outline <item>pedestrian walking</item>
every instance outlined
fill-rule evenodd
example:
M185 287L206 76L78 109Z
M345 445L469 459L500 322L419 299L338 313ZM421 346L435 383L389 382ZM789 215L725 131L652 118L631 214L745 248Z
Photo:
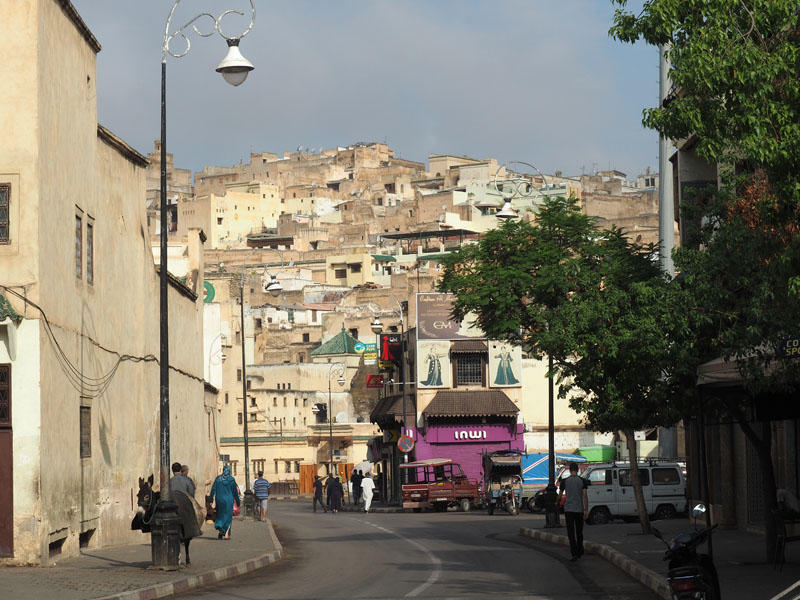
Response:
M196 487L195 483L192 478L189 477L189 466L184 463L181 467L181 473L187 480L187 484L189 489L188 493L190 497L194 498Z
M313 485L314 494L312 508L313 506L313 512L317 512L317 502L323 510L323 511L327 513L327 508L323 501L323 485L322 481L318 475L315 475Z
M170 479L170 493L183 492L192 498L194 495L194 485L182 472L182 465L178 462L174 462L171 467L173 475Z
M368 513L370 509L373 496L373 492L375 488L375 484L369 472L364 477L361 482L361 490L362 488L365 504L365 513Z
M261 521L266 521L268 504L269 492L271 485L268 480L263 478L263 471L258 471L258 477L253 484L253 490L256 502L256 517Z
M342 508L343 489L342 485L338 479L338 477L332 477L328 479L327 492L327 496L328 506L332 512L337 513Z
M361 484L363 476L360 470L354 470L351 480L353 492L353 504L358 505L360 501L362 491Z
M231 470L229 465L224 465L222 474L216 478L212 486L210 497L211 501L215 502L216 514L216 519L214 525L219 532L218 539L230 539L234 505L240 507L240 499L237 485L235 480L231 475Z
M573 562L578 560L584 554L583 537L583 524L588 515L588 496L587 489L589 485L587 481L579 476L577 463L573 462L569 465L570 476L561 480L561 494L566 494L564 509L567 533Z

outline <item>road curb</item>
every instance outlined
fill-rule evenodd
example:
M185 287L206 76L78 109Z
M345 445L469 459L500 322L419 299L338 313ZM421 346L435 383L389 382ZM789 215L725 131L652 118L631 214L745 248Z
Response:
M671 594L667 583L664 577L645 567L609 546L601 543L584 540L584 547L586 551L600 556L618 568L650 589L664 600L670 600ZM521 528L520 535L541 541L569 547L569 541L566 536L545 532L537 529Z
M283 548L274 531L271 520L267 521L269 534L272 541L274 550L257 557L166 583L158 584L116 594L99 597L94 600L153 600L159 598L164 598L214 584L260 569L280 560L283 556Z

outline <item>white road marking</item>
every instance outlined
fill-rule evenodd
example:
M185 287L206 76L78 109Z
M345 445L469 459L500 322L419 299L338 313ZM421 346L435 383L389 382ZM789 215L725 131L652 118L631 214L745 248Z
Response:
M774 596L769 600L782 600L780 599L789 600L800 600L800 595L792 597L793 598L788 598L788 594L800 586L800 580L799 580L786 589Z
M441 572L441 560L423 545L416 541L408 538L394 531L367 521L360 521L363 523L389 534L399 538L415 547L425 554L432 565L432 570L426 581L407 593L404 597L416 597L432 585L439 579Z

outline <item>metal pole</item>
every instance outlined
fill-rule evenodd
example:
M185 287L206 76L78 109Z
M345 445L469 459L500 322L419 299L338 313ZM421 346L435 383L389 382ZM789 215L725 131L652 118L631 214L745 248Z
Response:
M548 467L548 484L545 495L546 518L545 527L557 527L559 524L559 512L556 503L555 464L554 437L554 392L553 369L553 360L552 356L548 356Z
M246 486L244 498L244 513L247 517L252 511L252 493L250 487L249 460L248 422L247 389L246 364L245 342L246 338L245 333L244 304L244 272L245 266L243 263L241 282L241 299L240 306L241 326L242 370L243 412L243 441L244 445L245 481Z
M332 424L332 406L331 383L330 377L331 375L331 371L329 368L328 379L329 396L328 407L329 438L329 475L333 477L333 447Z
M160 487L162 500L170 500L169 474L170 470L170 433L169 410L169 356L168 321L168 274L167 257L168 253L167 198L166 117L166 61L163 61L161 67L161 124L160 209L160 354Z
M168 303L168 242L166 176L166 59L164 56L161 67L161 159L160 182L160 245L159 272L160 305L159 310L160 332L160 356L159 360L160 382L159 422L160 436L159 450L160 456L160 470L159 481L160 496L151 527L151 557L153 566L165 570L175 570L179 568L179 550L180 522L175 503L171 501L169 478L170 466L169 368Z
M669 158L670 140L660 135L659 140L659 244L660 264L662 269L671 279L674 275L674 264L671 253L674 246L674 209L672 164ZM674 458L678 456L677 427L659 427L658 434L659 456L663 458ZM669 49L669 45L659 45L659 104L663 102L669 93L671 86L669 78L669 64L665 54Z
M401 308L401 334L402 370L401 374L402 394L403 426L404 434L408 435L408 425L406 407L406 395L407 359L404 320L402 313L402 305ZM408 453L403 451L403 462L408 463Z

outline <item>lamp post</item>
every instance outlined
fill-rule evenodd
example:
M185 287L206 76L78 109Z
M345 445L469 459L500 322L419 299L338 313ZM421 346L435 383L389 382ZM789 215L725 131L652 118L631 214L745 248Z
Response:
M244 275L247 261L253 253L259 250L269 250L279 253L281 260L281 270L283 266L283 257L279 250L268 248L254 248L244 259L242 266L240 289L241 348L242 360L243 428L243 435L246 488L244 494L244 516L250 516L254 515L254 500L252 491L250 487L249 457L248 422L247 389L245 339L245 331L244 308L245 301L244 288ZM272 275L270 281L264 290L276 297L283 289L276 277Z
M254 27L255 7L251 0L252 15L250 24L244 32L235 38L225 36L220 29L220 24L224 17L232 13L243 15L240 11L228 10L215 17L209 13L201 13L174 32L170 32L172 18L180 0L175 0L166 22L162 50L161 77L161 104L160 125L161 129L160 178L160 307L160 353L159 357L160 377L160 501L155 514L151 531L152 566L166 570L178 569L179 545L179 522L176 505L172 502L169 483L170 463L168 302L168 267L167 263L168 245L167 207L166 98L166 64L167 54L179 59L189 53L190 42L185 31L189 26L201 37L208 37L218 32L228 43L229 49L227 55L216 69L231 85L240 85L253 67L238 51L238 41ZM209 17L214 23L214 29L208 33L199 31L195 22L204 17ZM175 53L170 50L170 43L178 35L186 42L184 52Z
M554 435L554 396L553 363L552 356L548 355L548 483L545 493L546 527L555 527L559 525L559 516L556 503L555 466ZM518 218L518 214L513 210L512 203L513 198L532 198L534 190L529 179L517 175L504 183L511 182L511 189L507 190L506 184L501 191L497 185L497 172L494 179L495 190L503 195L505 201L502 210L496 213L496 217L503 220ZM502 165L498 171L509 164L516 164L525 165L532 168L539 174L546 185L546 177L534 165L521 161L510 161Z
M345 383L344 375L346 367L344 363L331 363L328 373L328 407L329 439L329 476L333 476L333 455L332 408L332 399L331 380L335 372L339 375L337 382L342 387Z

